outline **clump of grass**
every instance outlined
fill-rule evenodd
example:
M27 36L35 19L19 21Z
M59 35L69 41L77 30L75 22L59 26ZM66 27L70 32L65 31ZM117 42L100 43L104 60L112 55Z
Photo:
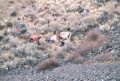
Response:
M65 58L66 61L70 61L76 63L83 63L87 60L88 60L86 57L87 54L92 50L100 47L104 45L105 43L106 41L107 43L107 37L101 33L94 30L89 30L91 31L87 32L85 36L81 42L72 53L73 54L70 54L67 56Z
M82 55L83 56L87 54L88 52L92 50L100 47L104 45L107 41L107 37L101 33L94 30L89 30L91 31L87 32L85 37L78 47L76 48L76 52Z
M102 42L106 40L106 36L99 32L94 30L92 30L88 32L87 33L85 37L86 42L87 41L94 42L98 42L98 43Z
M48 59L43 61L37 65L38 69L40 70L44 70L54 68L58 66L59 66L58 60L55 58L50 58Z
M97 48L103 45L104 45L107 40L107 36L106 36L101 33L94 30L89 31L86 35L85 38L86 45L87 44L92 48Z

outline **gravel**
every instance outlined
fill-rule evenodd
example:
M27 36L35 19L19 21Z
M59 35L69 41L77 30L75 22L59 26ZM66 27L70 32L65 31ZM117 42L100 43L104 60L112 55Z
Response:
M16 69L15 71L15 69L7 73L7 75L1 76L0 77L0 81L120 81L120 64L118 63L114 64L100 64L86 65L82 65L70 64L53 69L44 71L38 71L34 69Z

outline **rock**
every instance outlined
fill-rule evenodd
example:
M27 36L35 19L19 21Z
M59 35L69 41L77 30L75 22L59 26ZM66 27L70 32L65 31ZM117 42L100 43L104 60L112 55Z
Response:
M21 34L25 33L27 30L27 28L25 24L17 24L16 27L16 32L20 33Z
M17 12L15 11L13 11L10 15L10 16L15 17L17 16Z
M66 43L62 41L60 45L60 46L64 46L65 44Z
M6 29L4 33L5 35L9 35L20 36L26 33L27 31L27 26L24 24L16 24L18 25L14 25L16 26L11 28L12 27L10 27Z

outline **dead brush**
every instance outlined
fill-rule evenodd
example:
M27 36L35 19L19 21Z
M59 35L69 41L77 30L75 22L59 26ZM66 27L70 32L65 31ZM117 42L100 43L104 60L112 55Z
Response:
M85 43L88 47L88 43L90 47L93 48L97 48L103 45L104 45L104 44L107 40L107 36L106 36L101 33L94 30L90 30L92 31L89 31L86 35L84 39L85 41Z
M116 56L115 56L110 52L104 52L106 53L97 54L96 56L89 60L85 62L85 64L96 63L114 63L116 58Z
M101 33L94 30L90 30L92 31L87 32L85 37L82 41L76 48L73 52L73 53L68 56L67 57L68 62L69 61L74 60L72 61L76 60L79 61L83 61L83 63L86 59L85 56L92 50L100 47L104 45L107 41L107 37Z
M107 40L107 36L106 36L101 33L94 30L90 30L92 31L87 32L85 38L84 39L80 44L76 50L77 52L83 55L88 53L90 50L98 48L102 46L106 43L108 39Z
M58 60L55 58L50 58L48 59L43 61L37 65L37 68L40 70L44 70L54 68L58 66L59 66Z

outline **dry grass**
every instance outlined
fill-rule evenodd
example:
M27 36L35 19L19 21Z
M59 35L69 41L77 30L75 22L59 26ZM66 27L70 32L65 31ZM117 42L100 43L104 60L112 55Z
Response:
M111 54L113 53L109 52L105 52L107 53L98 54L92 59L88 61L85 62L85 64L89 64L102 63L111 63L115 62L116 57Z
M85 56L92 50L100 47L104 45L107 41L108 40L106 36L101 33L94 30L89 30L91 31L87 32L85 37L82 41L78 46L79 47L75 47L77 48L72 52L74 53L67 55L69 56L66 56L67 61L75 61L73 60L81 61L85 61L86 57Z
M77 53L75 54L70 54L66 56L65 57L65 61L70 62L78 63L82 64L85 60L86 59L79 54Z
M96 48L101 46L106 42L107 38L106 36L101 33L94 30L89 31L86 35L85 38L86 45L87 44L89 44L91 47Z
M38 69L43 70L53 68L59 66L58 60L55 58L50 58L41 62L37 65Z
M82 43L80 43L79 47L77 49L79 53L83 55L84 54L85 54L89 51L93 49L94 49L98 48L102 46L106 43L108 39L107 40L107 36L106 36L101 33L94 30L89 30L91 31L87 32L85 37Z

